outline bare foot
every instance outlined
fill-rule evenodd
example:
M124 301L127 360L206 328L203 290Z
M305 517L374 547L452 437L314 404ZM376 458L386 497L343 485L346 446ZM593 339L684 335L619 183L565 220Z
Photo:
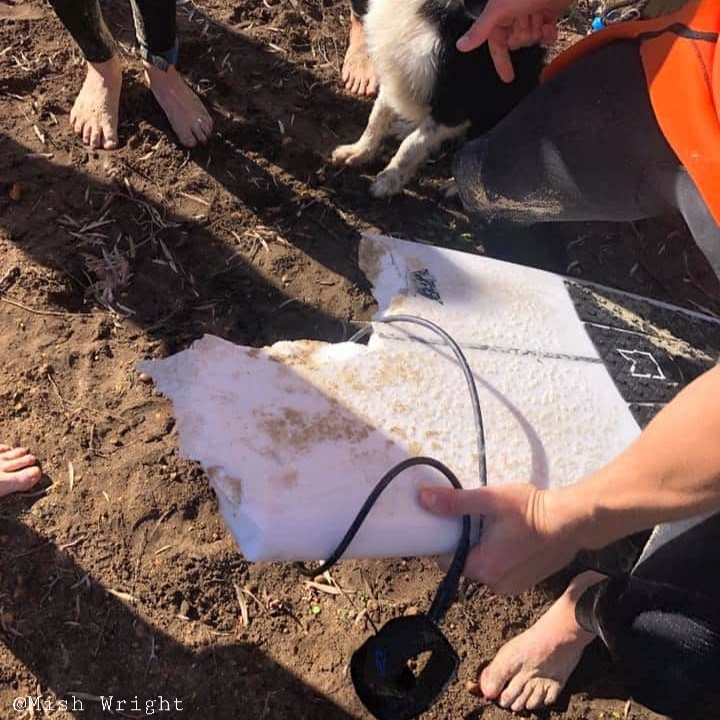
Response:
M199 142L206 142L212 132L213 122L203 103L182 78L172 64L164 71L147 62L143 62L149 87L166 115L173 129L181 143L187 147L194 147Z
M108 150L116 148L118 144L118 111L122 80L122 67L119 58L115 57L103 63L87 63L87 75L70 113L70 122L76 133L82 136L83 142L94 149L102 148Z
M27 490L38 482L42 474L35 457L29 453L26 448L12 448L7 445L0 445L0 497L14 492Z
M580 627L575 618L575 605L585 589L605 578L591 571L575 577L565 592L532 627L504 645L493 660L482 672L478 684L469 688L471 692L497 702L501 707L510 709L515 712L538 709L556 702L563 688L581 658L584 648L596 637Z
M355 94L370 96L376 94L378 87L378 81L369 55L363 26L361 20L351 13L351 24L349 36L349 42L344 61L341 76L347 90Z

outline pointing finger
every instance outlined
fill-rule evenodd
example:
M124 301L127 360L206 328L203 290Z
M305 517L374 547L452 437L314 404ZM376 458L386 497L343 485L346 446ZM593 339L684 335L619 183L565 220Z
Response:
M498 31L493 33L489 41L489 50L496 70L499 76L504 82L509 83L513 81L515 76L505 31Z
M480 46L488 40L493 30L501 19L503 11L500 4L490 2L468 31L457 41L457 48L464 53L475 49Z

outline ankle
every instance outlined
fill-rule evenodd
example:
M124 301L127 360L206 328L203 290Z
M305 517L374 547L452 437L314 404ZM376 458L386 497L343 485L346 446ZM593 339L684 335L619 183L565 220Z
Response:
M584 592L588 588L606 579L606 575L590 570L581 573L573 578L570 582L565 592L575 603Z
M162 88L163 86L170 85L177 82L180 76L176 69L175 65L169 64L165 69L161 69L154 65L146 61L142 61L148 83L151 89L156 88Z
M561 599L565 607L568 617L569 622L572 627L573 634L578 641L582 640L588 643L597 635L589 630L578 622L576 610L578 603L586 590L607 578L603 575L592 571L587 571L573 578L568 586Z
M358 16L353 12L351 12L350 21L350 35L359 39L364 38L364 28L362 18Z
M88 72L93 72L104 77L112 76L116 76L121 73L122 68L120 60L116 54L106 61L96 62L86 61Z

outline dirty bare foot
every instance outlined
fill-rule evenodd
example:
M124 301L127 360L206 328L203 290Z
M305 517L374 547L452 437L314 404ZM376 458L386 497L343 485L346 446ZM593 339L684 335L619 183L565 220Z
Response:
M351 13L351 24L349 36L349 42L344 61L341 76L347 90L355 94L371 96L377 93L378 87L378 81L369 55L363 26L361 20Z
M70 113L70 123L77 134L81 135L84 143L94 149L102 148L108 150L116 148L118 144L118 111L122 80L122 66L119 58L114 56L108 61L101 63L87 63L87 75Z
M212 132L213 122L208 112L200 99L186 83L172 64L164 71L147 62L143 62L149 87L166 115L173 129L181 143L187 147L194 147L199 142L206 142Z
M478 684L474 684L469 688L471 692L497 702L501 707L510 709L515 712L538 709L556 702L564 686L581 658L584 648L596 637L580 627L575 618L575 605L585 589L601 580L605 577L592 571L576 576L565 592L532 627L504 645L493 660L481 673Z
M12 448L8 445L0 444L0 497L7 495L14 492L27 490L38 482L42 473L35 457L29 453L26 448Z

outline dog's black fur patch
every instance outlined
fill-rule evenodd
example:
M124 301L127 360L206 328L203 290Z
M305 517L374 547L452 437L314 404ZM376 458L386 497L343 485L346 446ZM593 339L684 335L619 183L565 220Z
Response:
M436 122L453 127L470 120L470 136L480 135L492 128L538 85L546 56L546 50L538 45L512 51L511 55L515 73L514 81L506 84L497 75L487 43L467 54L456 49L456 41L464 35L487 4L486 0L425 0L421 12L438 30L440 45L437 74L431 98L431 115Z

